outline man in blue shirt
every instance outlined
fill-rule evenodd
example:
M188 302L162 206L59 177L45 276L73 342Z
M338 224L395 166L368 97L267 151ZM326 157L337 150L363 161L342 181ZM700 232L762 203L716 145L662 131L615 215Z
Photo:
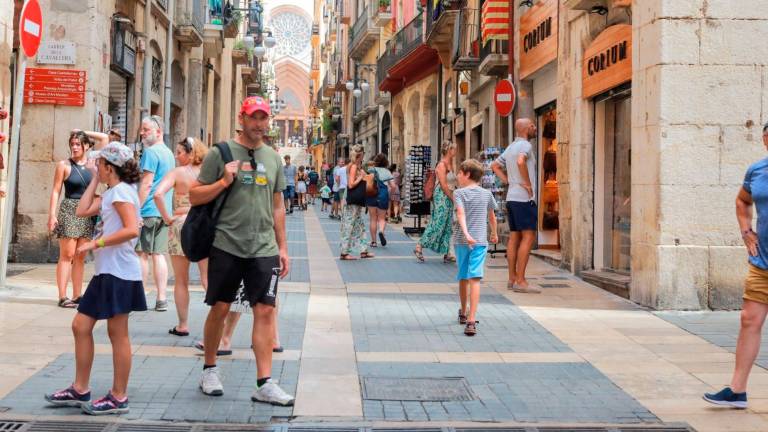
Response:
M154 269L154 280L157 291L156 311L167 311L166 293L168 274L167 264L164 255L167 251L168 237L168 229L152 197L161 181L175 166L175 161L173 153L163 142L163 123L159 116L152 115L143 119L141 125L140 134L144 148L141 156L140 167L142 174L139 190L139 197L142 204L141 215L143 222L139 240L136 249L141 260L144 284L148 286L149 268L150 258ZM172 208L173 188L165 194L165 202L166 208Z

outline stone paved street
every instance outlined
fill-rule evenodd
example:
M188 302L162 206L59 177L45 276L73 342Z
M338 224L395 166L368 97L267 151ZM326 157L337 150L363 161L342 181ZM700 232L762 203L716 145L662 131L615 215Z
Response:
M249 349L252 318L244 315L233 340L234 356L218 360L224 375L225 396L218 398L205 397L196 387L203 360L192 344L201 337L206 310L201 286L193 286L191 305L191 336L183 338L167 335L176 318L173 306L165 314L152 311L132 315L130 323L134 354L130 386L131 412L119 419L135 426L147 422L176 423L287 425L312 429L312 424L418 428L422 427L561 426L563 430L585 426L654 428L666 425L688 425L698 431L768 431L768 371L758 366L752 374L749 411L741 412L710 409L699 397L729 381L738 313L653 313L583 282L540 261L532 261L533 280L545 287L542 295L521 295L505 290L506 270L502 256L489 260L479 313L479 335L468 339L456 321L455 267L432 253L425 264L416 263L411 254L414 244L397 226L388 229L389 246L374 249L377 259L352 262L338 262L338 223L315 209L289 216L289 247L295 263L291 277L280 285L280 337L286 352L274 356L273 377L297 398L295 407L276 407L249 402L255 382L255 364ZM53 266L17 266L0 309L0 419L84 421L76 409L55 409L45 406L42 393L69 385L73 374L73 346L69 328L72 312L54 306ZM95 331L97 353L91 385L98 395L111 386L111 350L103 323ZM150 288L147 302L155 304ZM766 367L766 355L757 362Z

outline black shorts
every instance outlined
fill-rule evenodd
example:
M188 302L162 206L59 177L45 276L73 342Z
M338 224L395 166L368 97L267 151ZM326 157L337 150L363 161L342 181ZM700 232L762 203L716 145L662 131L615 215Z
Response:
M259 303L271 306L276 306L277 284L280 267L280 261L278 256L250 258L242 258L213 247L209 256L208 278L209 282L205 298L206 304L213 306L218 302L231 303L235 301L236 294L242 281L244 285L244 291L246 298L252 306Z
M514 232L527 231L536 231L537 227L538 210L535 201L521 202L511 201L507 201L506 206L508 215L509 227L510 231Z

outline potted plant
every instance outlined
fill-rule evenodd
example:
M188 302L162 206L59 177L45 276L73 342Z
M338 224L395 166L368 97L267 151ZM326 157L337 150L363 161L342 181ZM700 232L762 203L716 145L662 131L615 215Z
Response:
M388 12L391 3L390 0L379 0L379 11L382 12Z

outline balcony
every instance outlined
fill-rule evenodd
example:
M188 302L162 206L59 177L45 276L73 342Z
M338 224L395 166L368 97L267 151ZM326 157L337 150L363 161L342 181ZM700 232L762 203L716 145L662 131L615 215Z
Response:
M349 57L356 60L360 60L367 52L379 39L379 28L374 25L370 10L366 7L356 19L349 33Z
M377 80L380 91L388 91L395 94L407 86L436 72L439 66L439 59L436 51L425 44L424 33L424 19L421 13L404 27L387 43L385 53L377 60Z
M246 49L242 49L238 48L232 50L232 58L234 66L241 65L246 65L250 64L248 52Z
M451 0L449 2L438 2L438 9L434 10L434 2L428 2L427 7L427 36L426 41L429 46L439 51L444 61L443 63L447 65L453 43L454 35L454 30L461 7L459 0Z
M506 76L508 71L508 57L509 47L508 41L490 40L481 48L479 60L480 60L479 71L482 75L491 76Z
M320 46L320 28L319 24L313 24L312 27L311 39L313 48L316 48Z
M375 14L373 18L374 24L378 27L384 27L389 24L393 17L392 12L391 4L391 0L374 0L373 4L377 4L377 9Z
M334 80L330 73L326 73L323 82L321 89L321 92L324 98L330 98L334 96L336 92L336 88Z
M167 11L167 0L156 0L156 3L165 11Z
M454 39L454 45L452 51L452 68L456 71L468 71L477 68L480 63L479 49L480 43L479 21L480 15L479 10L466 8L461 10L458 18L459 28L459 32L458 39Z
M203 40L205 17L205 8L202 2L196 1L188 2L178 1L175 17L175 23L176 27L174 33L175 37L183 47L188 48L202 46Z

